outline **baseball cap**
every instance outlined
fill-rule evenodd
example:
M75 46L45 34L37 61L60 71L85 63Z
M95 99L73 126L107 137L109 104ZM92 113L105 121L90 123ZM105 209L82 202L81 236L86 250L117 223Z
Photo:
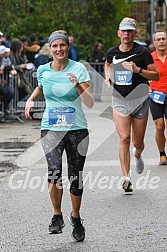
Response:
M132 18L126 17L120 22L119 26L119 30L136 30L136 20Z
M6 52L10 52L10 48L5 47L4 45L0 45L0 54L4 54Z

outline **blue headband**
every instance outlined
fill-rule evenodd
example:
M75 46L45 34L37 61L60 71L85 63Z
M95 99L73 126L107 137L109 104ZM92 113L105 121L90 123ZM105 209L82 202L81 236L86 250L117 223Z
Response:
M64 39L62 40L66 41L67 44L69 44L68 36L62 33L54 33L52 34L51 34L48 40L49 45L51 46L51 43L55 40L60 39Z

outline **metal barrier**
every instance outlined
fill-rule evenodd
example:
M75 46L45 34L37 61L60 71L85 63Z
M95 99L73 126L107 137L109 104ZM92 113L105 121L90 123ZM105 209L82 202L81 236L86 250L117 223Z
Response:
M6 84L3 85L8 85L10 89L14 92L14 98L10 101L9 106L10 114L5 114L4 106L4 102L2 100L1 103L1 109L0 122L9 122L14 120L18 120L19 122L23 123L22 117L23 117L24 110L23 106L22 108L19 108L18 103L19 105L19 87L20 81L17 72L12 70L13 71L6 72L2 74L1 75L1 80L6 80Z
M94 98L95 101L102 101L102 94L104 83L104 62L89 62L93 69L89 70L90 80L92 91Z
M25 103L29 97L29 95L28 95L21 100L19 100L19 86L20 84L19 75L15 73L13 75L12 71L10 72L9 73L8 80L8 84L14 92L14 97L10 103L10 108L11 114L9 115L0 115L0 121L15 120L22 122L22 118L24 114ZM93 94L95 101L102 101L106 100L107 95L109 98L110 94L111 93L105 90L104 89L104 63L102 62L90 62L88 63L89 67L88 71L90 76L91 81L91 86ZM37 80L36 70L30 71L27 70L26 75L31 86L32 86L34 90L38 85ZM32 109L32 113L37 112L43 112L43 111L45 107L45 103L44 98L34 102L34 108ZM0 78L4 78L3 73ZM2 111L3 109L3 104L2 106Z

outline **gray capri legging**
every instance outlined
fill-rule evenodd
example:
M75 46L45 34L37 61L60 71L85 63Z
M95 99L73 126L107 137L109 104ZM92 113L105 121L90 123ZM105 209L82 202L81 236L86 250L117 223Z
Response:
M67 160L68 174L68 178L70 182L70 192L75 195L78 196L83 193L83 179L82 174L88 148L89 140L89 134L87 129L79 129L81 130L61 131L41 130L41 140L42 146L44 151L48 166L48 182L50 183L61 184L62 180L62 159L63 151L66 150Z

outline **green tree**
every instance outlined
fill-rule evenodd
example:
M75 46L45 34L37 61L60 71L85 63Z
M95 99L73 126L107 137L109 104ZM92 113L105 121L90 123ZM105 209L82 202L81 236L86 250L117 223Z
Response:
M115 44L117 41L117 37L116 33L118 28L118 24L122 18L128 14L126 0L121 0L117 1L113 0L57 0L58 1L52 0L48 1L44 0L1 0L0 3L1 12L0 21L0 29L3 33L7 34L11 37L19 37L24 34L28 36L32 33L37 33L39 39L43 39L49 36L52 31L59 29L63 29L75 37L81 58L87 60L91 50L95 41L101 41L104 45L104 51Z

